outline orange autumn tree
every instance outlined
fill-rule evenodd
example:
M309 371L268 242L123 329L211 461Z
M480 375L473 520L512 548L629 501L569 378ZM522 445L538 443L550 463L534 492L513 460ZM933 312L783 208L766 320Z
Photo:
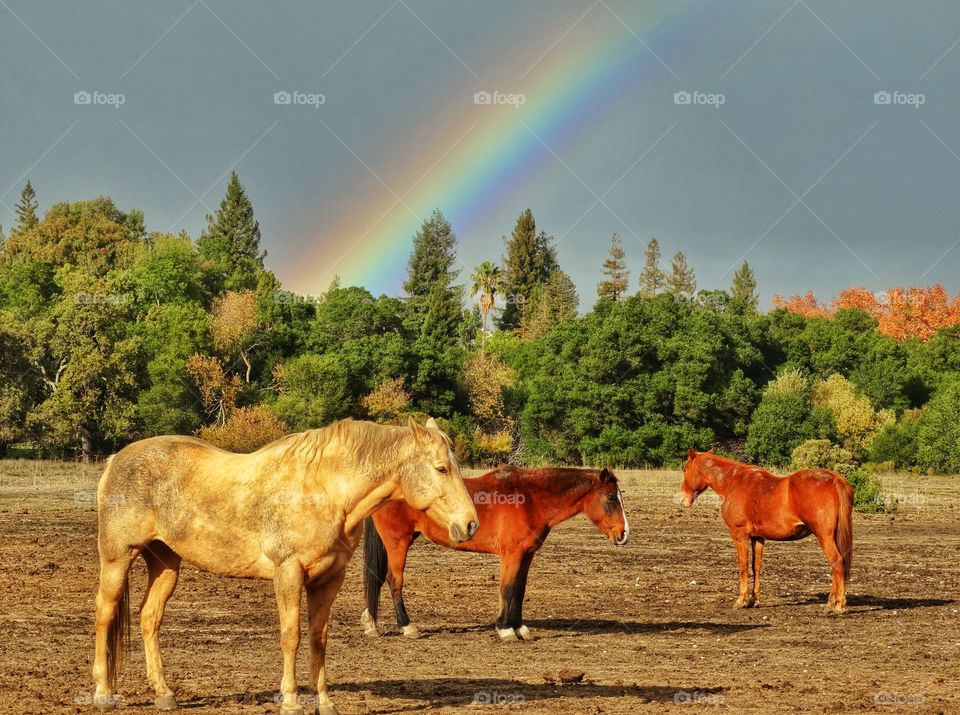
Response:
M803 296L792 296L787 299L774 295L773 306L809 317L831 317L838 309L855 308L863 310L876 319L880 332L902 340L913 338L926 341L939 329L960 323L960 295L951 298L939 283L929 287L891 288L881 294L875 293L861 286L844 290L829 304L819 303L813 293L809 292Z

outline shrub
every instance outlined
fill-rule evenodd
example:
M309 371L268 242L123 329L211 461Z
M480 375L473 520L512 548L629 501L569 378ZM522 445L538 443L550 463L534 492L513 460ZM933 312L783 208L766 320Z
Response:
M782 465L790 463L793 450L807 440L818 438L829 438L835 432L830 414L826 410L811 409L810 391L806 381L797 371L789 371L768 385L758 406L754 413L748 430L746 447L751 459L755 462L772 465Z
M792 451L792 464L797 469L806 469L821 468L835 470L838 464L850 464L853 458L849 450L833 444L829 439L811 439L804 442Z
M916 461L917 465L930 471L944 473L960 471L960 376L955 375L945 379L920 416L917 435L918 447Z
M912 413L908 412L897 423L888 425L882 429L872 441L869 452L870 461L876 463L890 463L890 467L902 469L910 468L916 464L918 447L919 422L916 412Z
M894 421L894 413L889 410L875 411L869 398L859 393L854 383L841 375L836 373L812 386L812 407L828 410L832 414L838 435L844 447L854 456L862 458L873 439L880 430Z
M880 483L876 476L860 469L851 469L846 472L845 476L854 488L854 509L860 512L871 513L885 512L889 506L881 491Z
M245 453L254 451L288 433L287 426L263 405L238 408L231 412L225 424L221 426L210 426L201 428L198 433L198 437L218 447L233 452Z
M401 377L393 380L389 380L378 385L373 391L361 398L360 402L371 417L380 422L388 422L409 408L412 400L410 393L404 389L405 379Z

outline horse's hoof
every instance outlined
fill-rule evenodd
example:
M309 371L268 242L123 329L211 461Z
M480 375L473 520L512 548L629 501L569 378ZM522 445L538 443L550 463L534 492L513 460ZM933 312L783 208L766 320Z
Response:
M302 706L298 705L291 706L281 706L280 715L305 715L305 712Z
M411 624L402 627L402 635L407 638L412 639L417 639L420 637L420 633L417 627Z
M94 695L93 702L94 707L101 711L106 711L115 709L118 705L117 698L118 697L111 693L104 695Z
M173 694L158 696L155 700L155 706L157 710L165 712L170 711L174 711L178 709L178 704Z
M339 715L338 711L332 703L326 703L328 704L319 705L316 711L316 715Z
M380 634L376 623L369 613L369 610L365 609L362 614L360 619L360 623L363 628L365 635L372 637L378 637Z
M740 599L738 599L733 606L733 609L741 609L749 607L748 602Z
M523 640L531 640L532 638L530 630L527 626L522 625L515 630L517 635Z
M513 628L507 628L499 629L498 627L497 631L499 636L501 640L505 642L518 641L519 639L516 632Z

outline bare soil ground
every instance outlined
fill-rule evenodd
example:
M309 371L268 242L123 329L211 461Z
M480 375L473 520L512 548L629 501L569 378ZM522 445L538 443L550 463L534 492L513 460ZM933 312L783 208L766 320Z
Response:
M632 531L630 543L616 549L581 516L555 530L533 563L524 616L536 639L528 642L502 644L493 633L498 567L495 558L454 552L417 541L408 564L407 605L424 636L415 642L399 636L385 595L383 605L384 638L367 639L357 624L362 607L359 553L334 609L328 658L332 693L341 713L475 712L567 713L856 711L960 713L960 478L890 477L884 484L902 503L892 515L856 515L854 566L847 616L830 615L821 607L830 586L827 565L814 540L767 545L762 608L735 611L736 556L713 499L685 511L672 500L681 477L671 472L621 472ZM93 600L97 577L93 491L100 469L50 463L0 462L0 713L89 712ZM184 710L194 713L273 713L280 674L277 613L270 583L219 578L184 565L179 588L169 606L161 638L168 677ZM127 711L153 712L153 695L146 682L139 633L133 634L133 650L118 684ZM582 684L556 685L545 680L566 667L586 673ZM143 590L144 567L136 564L132 584L135 604ZM308 673L307 648L302 647L299 673Z

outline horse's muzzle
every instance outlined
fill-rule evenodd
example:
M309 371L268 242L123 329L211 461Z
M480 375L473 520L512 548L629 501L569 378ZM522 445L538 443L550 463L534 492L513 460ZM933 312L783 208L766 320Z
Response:
M449 528L449 535L452 542L461 543L470 540L477 532L478 528L478 524L475 520L471 520L466 526L465 530L458 524L452 523Z

